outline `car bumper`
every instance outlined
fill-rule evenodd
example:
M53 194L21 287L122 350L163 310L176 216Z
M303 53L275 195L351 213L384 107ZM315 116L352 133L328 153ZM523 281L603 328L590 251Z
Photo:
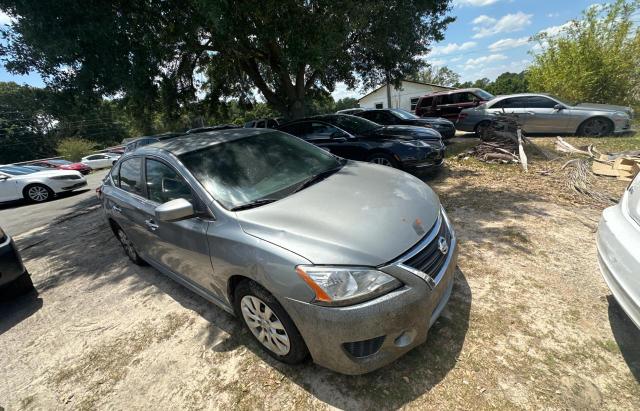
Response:
M446 305L452 293L457 257L457 245L454 240L448 257L437 284L432 288L423 279L411 274L409 280L403 278L404 286L383 296L363 303L345 307L325 307L289 299L283 299L282 304L297 326L315 363L343 374L356 375L370 372L390 363L410 350L426 341L429 328L433 325ZM382 271L393 272L382 267Z
M17 249L11 237L7 235L4 239L0 239L0 287L10 283L25 273L25 268Z
M86 181L82 181L77 183L71 184L61 187L61 190L66 191L68 191L80 188L88 185Z
M597 236L598 262L605 281L618 303L639 329L640 327L640 246L640 226L626 215L621 204L606 209L599 224Z

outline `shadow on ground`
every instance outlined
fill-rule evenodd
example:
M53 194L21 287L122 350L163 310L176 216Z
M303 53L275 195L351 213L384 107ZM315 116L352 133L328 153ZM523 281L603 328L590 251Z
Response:
M640 331L631 320L616 301L612 295L607 297L608 303L608 312L611 328L615 339L626 363L638 383L640 383Z
M43 304L43 299L39 297L37 291L32 291L32 292L4 302L0 302L0 335L4 334L7 331L28 318L42 308Z

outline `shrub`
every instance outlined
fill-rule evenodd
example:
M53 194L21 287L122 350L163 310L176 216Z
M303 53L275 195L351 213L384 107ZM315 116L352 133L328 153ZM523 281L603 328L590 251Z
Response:
M94 149L95 143L89 140L81 138L63 138L58 144L56 150L59 155L62 156L71 161L75 161L76 162L81 160L81 158L91 153Z

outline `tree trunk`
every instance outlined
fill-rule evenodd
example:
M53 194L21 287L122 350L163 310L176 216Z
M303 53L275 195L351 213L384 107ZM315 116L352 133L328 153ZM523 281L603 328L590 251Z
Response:
M391 100L390 81L390 76L388 70L386 73L386 81L387 101L387 109L391 109Z
M302 95L296 95L295 100L288 102L287 109L287 119L293 120L305 117L304 97L305 98L303 90Z

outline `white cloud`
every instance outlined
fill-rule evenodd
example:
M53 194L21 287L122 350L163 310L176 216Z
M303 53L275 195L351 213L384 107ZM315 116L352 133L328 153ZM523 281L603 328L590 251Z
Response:
M477 67L469 68L465 66L459 67L465 70L459 71L461 77L461 81L474 81L481 78L488 78L494 81L496 77L505 72L513 72L518 73L524 70L530 65L531 61L527 59L523 59L499 64L492 64L485 67Z
M450 61L451 62L457 62L462 60L462 57L458 56L460 57L451 58Z
M470 70L470 69L482 67L488 64L488 63L492 63L498 61L506 60L507 56L500 54L492 54L476 58L471 58L467 60L464 66L466 70Z
M447 62L448 61L444 59L440 59L430 60L428 58L426 62L433 66L444 66Z
M553 26L552 26L540 31L540 34L545 34L550 37L554 37L560 34L566 29L570 27L573 23L572 20L561 25Z
M501 0L455 0L454 3L457 6L467 6L482 7L490 5L496 3Z
M0 12L0 25L10 25L13 21L13 19L7 14L1 11Z
M347 97L360 98L365 93L362 93L357 90L349 90L346 84L341 82L337 82L334 90L331 94L336 101L343 98Z
M488 46L489 50L493 51L497 51L510 49L520 47L529 44L529 37L522 37L520 38L507 38L499 40Z
M555 18L560 16L560 13L556 12L551 12L553 13L548 13L546 16L549 18Z
M485 15L481 15L472 21L476 25L473 29L476 33L472 38L482 38L501 33L505 33L518 31L530 25L532 15L521 12L517 12L517 13L504 15L501 19L496 19Z
M442 46L434 46L429 54L430 56L447 55L455 52L468 50L476 46L477 42L469 41L461 44L454 43L450 43Z

